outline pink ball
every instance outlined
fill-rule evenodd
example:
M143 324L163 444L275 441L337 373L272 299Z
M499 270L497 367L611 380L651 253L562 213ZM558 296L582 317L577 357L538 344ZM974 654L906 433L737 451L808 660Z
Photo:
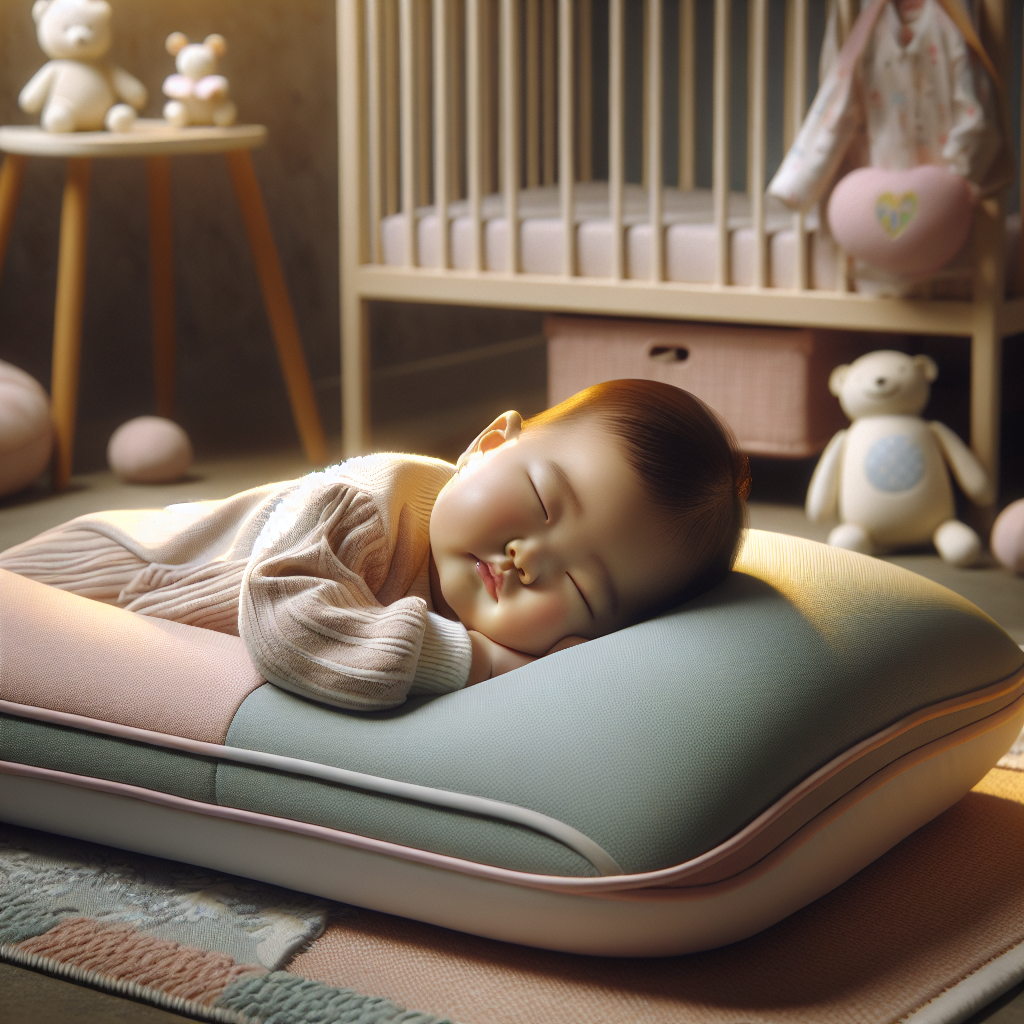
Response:
M190 467L193 454L190 440L186 432L177 424L161 417L143 416L128 421L115 430L108 443L107 458L110 469L125 481L137 483L167 483L180 479Z
M971 228L974 206L970 190L962 177L939 166L924 165L900 171L869 167L857 169L844 177L833 190L828 206L829 223L834 237L849 254L875 267L910 279L927 277L948 263L965 242Z
M1001 564L1020 575L1024 575L1024 498L1013 502L1000 513L993 526L990 539L990 547L993 555Z
M10 364L0 361L0 496L15 492L27 486L42 473L50 459L53 440L53 429L50 416L49 397L40 384L28 374Z

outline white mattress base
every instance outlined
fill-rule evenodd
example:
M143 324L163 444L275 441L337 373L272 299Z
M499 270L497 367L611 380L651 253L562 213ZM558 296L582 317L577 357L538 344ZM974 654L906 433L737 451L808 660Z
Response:
M901 759L864 783L833 807L818 816L761 863L724 882L699 887L634 891L605 897L551 892L469 875L346 844L340 832L338 841L287 831L268 816L252 815L252 820L231 820L142 800L116 792L100 792L53 778L6 774L0 787L0 820L245 876L336 900L500 940L577 953L622 956L674 955L722 946L758 932L827 893L961 798L1009 748L1024 725L1024 710L1017 701L1010 709L960 731L964 742L938 741Z

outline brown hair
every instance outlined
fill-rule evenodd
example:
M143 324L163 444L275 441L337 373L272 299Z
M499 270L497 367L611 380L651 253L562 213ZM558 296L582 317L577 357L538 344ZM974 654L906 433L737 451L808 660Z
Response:
M733 566L747 519L746 504L751 482L748 459L740 451L730 430L709 407L689 392L665 383L639 379L621 379L598 384L527 420L523 429L532 429L591 414L599 415L609 425L622 444L627 459L656 508L680 544L692 570L665 608L715 586Z

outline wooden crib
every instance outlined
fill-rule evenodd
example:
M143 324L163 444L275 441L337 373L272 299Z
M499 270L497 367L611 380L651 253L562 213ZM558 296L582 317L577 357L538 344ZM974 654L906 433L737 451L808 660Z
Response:
M878 298L852 290L848 259L818 229L813 216L784 212L765 197L771 62L781 78L781 152L789 144L808 107L807 70L817 59L807 25L826 0L497 0L338 0L343 427L346 456L368 450L370 361L367 308L370 300L425 302L621 316L961 336L971 343L971 446L990 471L998 471L1002 338L1024 331L1024 299L1007 286L1006 195L989 198L979 208L962 297ZM747 11L746 192L731 190L730 137L737 9ZM698 16L713 16L711 48L710 189L696 188L701 154L698 66ZM1009 0L977 0L979 32L998 68L1010 67ZM627 62L627 39L642 31L642 92L636 88L635 58ZM828 0L838 4L840 32L852 25L856 0ZM641 150L640 182L626 180Z

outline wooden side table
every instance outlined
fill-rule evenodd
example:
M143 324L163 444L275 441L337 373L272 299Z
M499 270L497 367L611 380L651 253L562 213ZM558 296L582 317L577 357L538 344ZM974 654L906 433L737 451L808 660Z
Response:
M51 399L56 438L52 477L54 489L66 489L71 475L80 361L81 328L85 289L88 196L91 162L95 158L146 158L149 204L151 285L156 402L158 415L172 417L174 405L175 333L170 157L179 154L224 153L243 217L296 426L307 458L316 465L327 461L327 446L291 303L249 151L266 142L267 130L261 125L173 128L162 121L140 119L131 132L49 133L36 126L0 126L0 150L6 154L0 173L0 269L1 273L28 157L66 158L67 173L62 206L54 324Z

